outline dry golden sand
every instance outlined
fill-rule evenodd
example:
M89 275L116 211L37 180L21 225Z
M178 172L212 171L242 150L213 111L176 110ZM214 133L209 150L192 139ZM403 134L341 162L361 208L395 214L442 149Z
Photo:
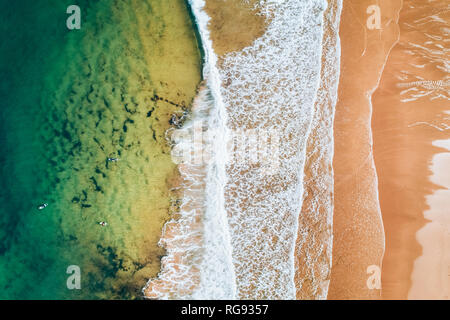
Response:
M429 96L410 102L402 102L400 92L406 89L397 87L397 83L401 82L398 77L405 71L428 80L440 80L447 76L445 72L435 67L425 55L409 55L406 51L408 43L424 44L428 40L424 33L436 34L436 30L430 30L433 24L418 25L413 21L432 15L438 6L415 0L406 0L400 15L401 36L399 44L393 48L384 72L380 85L373 98L374 112L373 118L374 148L375 161L379 179L380 200L386 236L386 250L383 262L382 283L384 299L428 298L441 299L448 299L449 277L448 251L449 237L448 230L449 198L445 198L438 204L427 202L427 197L437 191L443 192L442 187L431 182L429 178L432 174L430 165L434 156L447 150L432 145L432 141L449 139L448 131L438 129L432 125L443 128L450 125L448 114L448 102L441 99L430 100ZM448 162L436 174L437 176L444 177L450 166ZM424 215L436 221L432 223L425 219ZM448 46L443 39L439 43L444 47ZM426 65L422 68L416 68L412 65ZM422 124L410 126L418 122Z
M384 250L384 233L377 196L376 174L373 164L371 128L371 94L376 88L389 52L398 38L398 14L401 7L401 0L350 0L344 1L340 27L342 53L341 58L341 72L335 120L335 154L334 158L335 188L333 263L328 299L376 299L380 297L380 290L367 288L367 268L372 265L381 267ZM381 30L369 30L366 23L369 16L366 12L367 8L377 3L381 10Z

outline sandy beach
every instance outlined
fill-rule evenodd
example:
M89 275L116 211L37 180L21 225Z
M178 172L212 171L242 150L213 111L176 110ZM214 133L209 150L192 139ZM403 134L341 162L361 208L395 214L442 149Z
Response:
M227 282L214 281L215 293L203 286L212 274L197 258L205 254L197 251L207 240L207 209L202 207L201 190L209 184L200 183L184 197L200 200L182 205L182 210L197 211L186 224L168 223L165 229L164 246L175 253L164 258L164 277L146 287L146 294L151 298L202 297L215 294L219 297L229 297L236 293L237 298L285 298L294 296L299 299L385 299L448 298L448 228L448 174L449 147L446 138L449 117L442 102L446 95L446 72L445 57L438 57L429 67L423 59L427 51L420 44L429 45L424 36L426 30L437 48L444 48L445 42L427 18L440 11L435 4L429 13L415 1L389 0L369 1L344 1L339 24L340 1L329 0L324 16L322 61L320 79L309 138L305 144L304 191L294 250L294 294L286 294L291 275L284 266L289 266L287 247L280 246L295 238L282 234L283 224L265 219L253 226L254 221L246 220L249 216L260 219L267 212L270 219L292 204L292 199L272 209L260 205L276 195L273 190L283 179L269 180L272 184L262 185L254 195L247 184L258 167L249 167L235 175L233 170L243 163L227 164L226 172L236 183L224 186L226 211L231 232L236 289ZM208 35L217 58L217 71L223 81L220 88L230 128L256 129L259 117L249 119L248 114L260 115L272 100L268 85L258 97L259 72L267 72L266 82L273 78L269 72L271 63L253 52L254 43L260 43L271 30L271 18L264 19L256 2L206 0L204 9L209 16ZM194 173L203 181L208 175L200 168L179 166L185 174ZM262 117L265 129L277 123L268 115ZM191 241L196 244L183 253L176 249ZM271 265L276 258L267 259L272 250L283 258ZM286 106L277 100L269 114ZM305 119L302 137L309 135L308 123ZM250 68L257 58L261 58L262 65ZM239 194L246 194L235 207ZM283 148L291 142L284 136ZM340 76L336 100L337 72ZM337 32L338 28L341 43L339 51ZM411 29L411 24L418 24L420 29ZM214 239L220 239L220 232L215 232ZM242 94L250 88L255 89L249 94ZM303 158L294 163L301 167ZM269 238L270 228L277 229ZM258 112L249 107L259 105ZM236 78L247 83L241 86ZM305 115L304 109L295 116ZM259 183L252 180L253 189ZM254 241L242 243L243 238Z
M449 88L436 82L449 78L445 63L448 58L442 48L445 48L445 20L448 20L448 4L440 3L409 0L404 2L399 21L400 31L400 40L392 50L378 88L373 97L373 115L374 155L379 181L380 201L386 236L386 250L383 262L382 283L382 299L448 299L449 279L448 275L449 257L449 209L448 174L450 167L448 152L448 130L449 126L448 105ZM431 85L430 81L436 81L435 85Z
M377 179L372 152L371 113L372 115L371 94L376 88L390 50L398 38L398 27L396 23L401 5L401 1L376 1L380 9L381 16L379 29L369 30L367 26L367 9L374 1L344 1L340 29L342 53L341 60L341 72L335 121L335 154L334 158L335 188L333 263L328 299L380 299L380 291L377 286L369 288L367 284L369 267L380 270L384 251L384 232L378 200Z

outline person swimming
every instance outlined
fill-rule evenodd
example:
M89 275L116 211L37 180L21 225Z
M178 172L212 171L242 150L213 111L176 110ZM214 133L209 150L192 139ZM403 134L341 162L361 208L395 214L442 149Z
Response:
M103 227L108 225L107 222L103 221L99 222L99 224Z
M107 160L111 162L116 162L120 159L116 158L108 158Z
M37 210L42 210L46 208L48 205L48 203L42 203L44 204L40 204L37 208L39 209Z

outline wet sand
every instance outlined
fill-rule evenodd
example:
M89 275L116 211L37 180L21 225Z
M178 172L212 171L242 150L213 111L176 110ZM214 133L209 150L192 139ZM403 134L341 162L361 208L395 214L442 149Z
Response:
M400 41L393 49L384 71L380 85L373 98L374 112L373 116L374 150L375 162L379 179L380 201L386 236L386 249L383 265L382 275L383 299L448 299L449 277L449 217L448 174L450 166L448 154L444 144L432 142L448 139L449 117L444 111L448 111L448 100L437 95L448 95L448 86L435 89L428 89L423 86L412 85L417 81L442 80L448 75L442 67L442 61L446 59L444 54L439 52L439 46L446 47L445 40L439 37L444 36L439 28L439 23L429 17L445 10L445 4L406 0L402 9L399 22L401 33ZM416 100L415 95L425 95Z
M334 237L333 248L333 264L328 299L380 299L380 289L369 289L367 283L369 276L366 269L371 266L380 270L384 251L384 232L378 200L377 179L372 152L371 113L372 115L371 94L376 88L390 50L398 38L398 27L396 23L401 5L401 1L376 1L381 10L381 29L368 30L366 22L369 16L366 11L373 1L344 1L340 27L341 45L341 73L335 119L335 154L334 158L335 186L335 200L333 230Z

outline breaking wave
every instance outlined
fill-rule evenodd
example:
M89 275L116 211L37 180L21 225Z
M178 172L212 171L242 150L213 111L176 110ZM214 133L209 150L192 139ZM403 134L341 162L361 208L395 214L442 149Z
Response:
M195 100L192 113L183 126L170 134L176 152L193 155L190 160L181 162L179 166L183 181L180 187L184 191L178 214L165 225L160 243L168 252L162 260L162 269L158 277L150 280L144 290L147 297L162 299L259 299L296 299L295 271L295 251L304 189L303 185L307 143L311 130L318 90L321 82L322 52L324 29L324 12L328 6L326 0L286 1L261 0L256 6L269 22L265 34L248 47L221 57L220 64L214 53L207 26L209 18L203 9L205 0L190 0L191 9L195 17L205 52L204 71L204 84ZM247 140L239 147L231 143L237 132ZM199 153L206 155L207 161L191 161ZM269 155L266 146L260 148L264 141L270 141ZM331 123L334 112L330 112L326 121ZM193 137L201 133L204 137L198 141ZM267 154L260 157L262 148ZM336 55L331 61L336 64Z

